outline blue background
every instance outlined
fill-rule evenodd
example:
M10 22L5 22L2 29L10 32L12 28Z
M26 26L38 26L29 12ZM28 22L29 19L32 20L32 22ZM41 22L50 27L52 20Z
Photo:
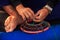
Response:
M60 40L60 24L55 24L57 25L52 25L49 30L46 31L38 34L28 34L23 32L19 30L15 30L14 32L9 33L5 33L1 32L0 35L0 40Z
M44 32L38 34L27 34L27 33L22 32L21 30L16 30L10 33L6 33L6 32L0 32L0 40L60 40L60 24L53 24L50 26L50 29ZM60 19L60 3L58 4L54 7L54 9L51 14L48 15L48 17L46 18L47 20L53 20L54 19L54 20L57 20ZM31 4L30 6L27 4L27 6L31 7L36 12L38 9L41 9L42 6L45 5L46 2L46 0L40 0L40 4L38 2L39 2L38 0L37 0L37 2L39 5L37 6L37 8L34 7L36 4L35 2L36 2L36 0L32 0L35 1L35 2L32 2L30 3L30 2L27 3ZM35 3L35 5L33 5ZM32 6L31 6L32 5ZM39 6L40 5L40 6ZM57 21L56 21L57 22Z

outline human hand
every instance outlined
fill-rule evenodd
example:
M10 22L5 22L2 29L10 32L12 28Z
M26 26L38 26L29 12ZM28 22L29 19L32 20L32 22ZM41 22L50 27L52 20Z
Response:
M20 5L16 7L16 9L20 16L22 16L23 20L29 19L33 19L34 17L34 13L30 8L26 7L21 7L24 5Z
M6 32L11 32L15 29L17 25L22 23L23 19L21 22L21 18L14 16L10 16L5 20L5 24L4 22Z
M37 17L33 20L36 22L40 22L44 20L49 13L48 9L44 8L40 10L36 13L35 17L36 16Z

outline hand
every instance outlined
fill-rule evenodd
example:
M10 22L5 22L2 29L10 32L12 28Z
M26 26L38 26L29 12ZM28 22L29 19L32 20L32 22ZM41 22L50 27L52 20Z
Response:
M33 19L34 17L34 13L30 8L22 7L21 6L23 5L20 5L16 7L17 12L18 10L19 15L21 15L23 19L24 20L29 19Z
M9 16L5 21L5 25L4 23L6 32L11 32L15 29L18 24L22 23L21 19L19 17L13 16Z
M48 9L44 8L40 10L36 13L35 17L36 16L37 17L33 20L36 22L40 22L44 20L49 13Z

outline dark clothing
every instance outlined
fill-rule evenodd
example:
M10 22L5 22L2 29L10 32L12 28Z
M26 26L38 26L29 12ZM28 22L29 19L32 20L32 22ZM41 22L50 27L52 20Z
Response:
M53 8L59 1L60 0L29 0L31 1L27 0L0 0L0 7L7 5L9 5L11 3L15 6L16 6L21 3L25 6L32 8L32 9L38 11L36 10L40 10L38 9L41 8L45 5L47 4L51 7ZM43 1L44 1L44 2L43 3ZM42 6L42 4L43 4L43 5Z
M60 3L60 0L49 0L47 3L49 6L53 8L59 1Z
M7 0L0 0L0 7L4 6L9 4L9 1Z
M9 0L10 3L14 5L12 6L16 6L15 7L20 4L21 4L21 0Z
M41 9L44 5L48 4L49 6L53 8L59 1L60 0L29 0L31 1L27 0L10 0L11 3L15 6L21 3L25 6L29 7L36 12L37 10ZM43 3L43 1L44 1L44 2Z

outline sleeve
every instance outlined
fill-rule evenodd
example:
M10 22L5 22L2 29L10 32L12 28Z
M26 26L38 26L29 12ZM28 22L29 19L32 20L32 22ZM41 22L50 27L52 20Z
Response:
M16 7L17 5L21 4L21 0L8 0L10 1L12 5Z
M59 3L60 0L49 0L47 4L48 5L52 8L58 3Z
M9 5L10 4L8 0L0 0L0 7L7 5Z

